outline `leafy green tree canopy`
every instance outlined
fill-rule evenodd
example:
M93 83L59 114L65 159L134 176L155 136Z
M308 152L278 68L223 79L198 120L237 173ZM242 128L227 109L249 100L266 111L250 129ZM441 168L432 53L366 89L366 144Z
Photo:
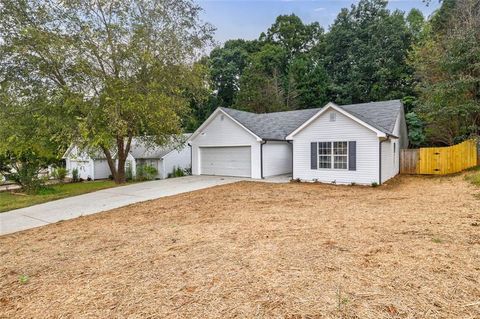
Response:
M297 15L280 15L267 32L260 35L259 42L261 46L258 51L251 54L240 81L240 89L234 104L236 108L257 112L267 112L317 107L326 101L326 91L328 79L325 72L321 58L324 37L323 30L317 22L305 25Z
M344 104L401 98L406 95L412 95L412 75L413 71L406 61L407 54L412 42L412 36L403 13L398 11L390 12L386 7L388 1L380 0L360 0L357 5L352 5L350 10L344 9L340 12L326 37L326 69L331 78L330 96L333 101Z
M421 118L426 124L426 136L429 142L435 144L451 145L463 141L471 136L480 134L480 45L480 14L478 2L467 0L459 0L455 1L443 1L441 9L437 12L424 32L421 42L415 46L410 57L411 64L415 69L419 81L416 87L419 95L419 102L416 111Z
M181 133L182 120L187 112L191 95L202 91L197 88L204 85L201 70L193 62L204 47L211 41L212 27L199 20L200 8L189 0L160 0L78 1L6 0L0 4L0 27L6 31L2 36L2 74L8 74L11 81L20 81L27 85L35 81L42 84L48 94L48 103L52 116L64 124L65 139L76 139L83 145L102 149L107 159L113 176L119 184L125 181L125 163L133 136L144 136L145 140L162 144L167 142L171 134Z

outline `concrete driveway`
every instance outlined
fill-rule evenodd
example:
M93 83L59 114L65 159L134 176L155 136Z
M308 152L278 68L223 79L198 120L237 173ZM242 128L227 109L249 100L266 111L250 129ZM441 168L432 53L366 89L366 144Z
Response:
M235 182L250 179L246 178L211 176L189 176L185 177L139 183L102 190L82 195L67 198L19 209L14 210L0 214L0 235L3 235L19 231L42 226L60 221L97 213L127 205L144 201L177 194Z

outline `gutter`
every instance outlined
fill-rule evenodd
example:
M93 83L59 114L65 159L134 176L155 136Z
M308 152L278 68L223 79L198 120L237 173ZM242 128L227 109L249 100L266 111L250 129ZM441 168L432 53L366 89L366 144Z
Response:
M289 142L289 140L283 139L264 139L261 141L272 141L285 142Z

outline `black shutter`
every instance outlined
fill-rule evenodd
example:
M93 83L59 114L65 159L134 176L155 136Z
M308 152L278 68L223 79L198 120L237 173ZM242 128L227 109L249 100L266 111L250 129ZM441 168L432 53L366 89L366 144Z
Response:
M356 169L356 141L349 141L348 150L348 154L349 168L347 168L351 171L355 171Z
M318 156L317 147L317 142L311 142L311 169L317 169Z

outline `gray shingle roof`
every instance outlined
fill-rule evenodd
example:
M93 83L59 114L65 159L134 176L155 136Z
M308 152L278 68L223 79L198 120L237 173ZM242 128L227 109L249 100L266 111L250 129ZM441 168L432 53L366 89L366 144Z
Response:
M320 110L319 108L280 112L258 114L227 108L220 108L235 119L259 137L266 140L284 140L288 134L289 134L310 118Z
M354 104L339 106L349 113L366 123L387 134L393 134L393 132L398 115L403 106L402 102L399 100L392 100L388 101L374 102Z
M265 140L284 140L290 134L318 112L320 108L281 112L257 114L228 108L220 108L259 137ZM395 123L400 111L403 106L400 100L385 101L345 105L339 107L366 123L386 134L393 134Z
M131 146L130 153L135 159L157 159L161 158L177 148L189 138L191 134L184 134L179 140L172 138L171 143L162 147L144 142L141 138L133 138Z

